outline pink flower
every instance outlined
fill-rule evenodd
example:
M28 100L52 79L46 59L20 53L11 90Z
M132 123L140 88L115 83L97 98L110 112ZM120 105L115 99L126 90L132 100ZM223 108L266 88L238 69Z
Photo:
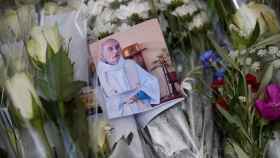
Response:
M262 117L268 120L272 120L270 121L276 120L280 118L280 86L276 84L271 84L266 87L266 92L267 98L264 100L256 100L256 107L260 113Z

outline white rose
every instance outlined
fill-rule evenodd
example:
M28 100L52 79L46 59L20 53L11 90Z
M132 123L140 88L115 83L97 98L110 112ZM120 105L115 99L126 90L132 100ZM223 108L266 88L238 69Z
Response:
M13 76L13 77L6 81L5 86L6 88L10 98L13 104L19 111L22 117L26 119L32 119L34 114L32 113L34 112L33 107L32 97L34 98L38 105L42 105L40 103L40 101L37 95L34 87L29 78L23 73L18 73Z
M233 17L233 20L240 30L239 32L241 36L248 38L250 36L254 29L257 22L258 20L260 28L260 33L262 34L267 31L270 32L274 33L279 32L280 28L276 15L273 10L265 5L261 4L253 3L249 3L248 5L244 5L240 7L240 8L235 14Z
M247 37L249 36L254 29L255 27L258 16L253 12L251 10L247 5L243 5L233 17L234 23L238 25L238 28L240 28L240 31L238 32L242 32L242 36Z

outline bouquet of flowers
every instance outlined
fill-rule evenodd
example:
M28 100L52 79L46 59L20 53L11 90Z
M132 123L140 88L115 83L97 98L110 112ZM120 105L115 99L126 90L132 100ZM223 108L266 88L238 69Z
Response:
M200 59L204 72L212 74L212 82L208 88L212 93L210 97L216 110L216 123L219 126L224 137L224 156L235 158L252 158L250 157L259 158L264 157L268 155L269 147L269 143L275 133L277 121L280 117L279 112L279 90L280 86L278 81L274 79L274 73L278 71L280 67L280 62L279 57L280 53L278 44L280 40L278 31L279 27L278 22L273 11L267 7L259 4L250 4L242 6L240 10L232 16L232 19L227 19L226 21L229 27L228 33L234 48L226 48L220 47L215 38L213 33L209 32L207 35L215 51L211 50L205 52L201 54ZM248 26L248 19L252 20L251 28L243 28ZM246 18L240 14L248 16L253 16L256 18ZM269 18L270 23L263 24L261 20L268 21ZM257 8L260 10L255 10Z

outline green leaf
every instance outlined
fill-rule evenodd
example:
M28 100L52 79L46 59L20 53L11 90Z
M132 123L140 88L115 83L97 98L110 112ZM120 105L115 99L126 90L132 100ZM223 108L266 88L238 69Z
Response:
M260 39L257 43L251 46L250 49L255 49L255 50L263 48L268 45L278 44L280 41L280 33L276 34L274 34L264 39Z
M250 158L238 144L232 141L231 140L231 144L232 144L235 151L238 156L238 158Z
M63 102L68 101L75 97L75 95L79 93L80 90L84 84L84 82L78 81L74 81L74 78L73 65L70 60L67 53L64 49L65 48L60 48L59 52L51 55L52 51L48 51L48 57L46 65L42 69L40 74L43 75L38 77L39 81L39 88L43 93L42 97L47 100L50 101L54 101Z
M263 75L260 85L260 87L258 91L258 94L260 94L268 83L271 81L273 75L274 67L274 63L271 63L267 68L264 74Z
M228 122L229 123L233 125L234 125L239 128L244 136L248 139L249 139L249 137L244 128L240 119L240 118L235 115L233 115L228 112L219 106L217 106L218 111L222 114L222 115Z
M237 116L232 115L228 112L224 110L224 109L219 106L217 106L217 107L219 111L230 124L233 124L237 126L238 127L242 128L242 124L240 120Z
M248 47L255 43L260 35L260 25L258 21L257 21L254 29L248 41L247 46Z

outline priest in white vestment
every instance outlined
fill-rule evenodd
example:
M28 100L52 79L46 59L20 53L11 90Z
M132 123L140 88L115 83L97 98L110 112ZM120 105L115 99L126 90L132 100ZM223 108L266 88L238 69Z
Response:
M125 60L121 55L121 49L120 45L118 41L113 39L109 39L101 44L101 58L97 65L97 72L100 83L105 95L106 108L109 119L136 114L142 112L152 109L151 104L160 104L160 90L159 83L158 79L146 71L132 60Z

